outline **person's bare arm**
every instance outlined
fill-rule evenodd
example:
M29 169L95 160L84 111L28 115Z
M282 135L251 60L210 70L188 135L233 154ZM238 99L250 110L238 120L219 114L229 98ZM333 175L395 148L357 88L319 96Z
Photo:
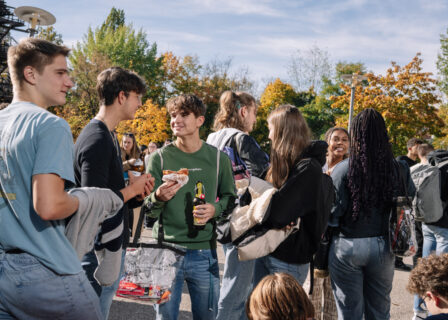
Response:
M149 174L142 174L141 176L135 177L129 174L130 184L126 187L120 190L123 196L123 201L126 202L135 197L140 196L142 200L152 192L154 185L154 178Z
M42 220L60 220L68 217L77 211L79 203L77 198L66 193L64 189L64 180L55 174L38 174L33 176L32 181L33 203L33 207Z

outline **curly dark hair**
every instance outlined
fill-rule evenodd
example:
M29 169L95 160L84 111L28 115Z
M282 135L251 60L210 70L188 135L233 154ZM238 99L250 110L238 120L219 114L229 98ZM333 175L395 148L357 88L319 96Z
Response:
M407 288L409 292L423 297L428 290L444 298L448 298L448 253L443 253L445 254L437 255L433 254L427 257L419 259L417 266L411 271Z
M371 208L376 208L381 207L385 204L391 203L393 195L393 182L395 174L394 159L384 120L380 113L370 107L359 113L354 119L350 134L351 138L351 142L348 178L348 185L352 201L352 214L353 220L357 220L361 212L365 213L368 217Z

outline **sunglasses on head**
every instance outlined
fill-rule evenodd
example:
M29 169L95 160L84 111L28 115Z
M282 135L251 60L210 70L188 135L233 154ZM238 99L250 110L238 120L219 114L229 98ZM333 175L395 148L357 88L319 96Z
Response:
M134 134L132 133L126 133L123 135L130 137L134 137Z

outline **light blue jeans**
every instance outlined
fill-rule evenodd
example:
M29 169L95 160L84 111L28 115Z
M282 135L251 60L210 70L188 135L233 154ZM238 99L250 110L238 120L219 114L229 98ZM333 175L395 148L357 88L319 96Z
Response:
M44 266L34 257L26 253L14 254L6 254L0 250L0 319L64 319L71 320L86 319L90 320L103 319L99 305L98 297L89 283L83 271L74 275L59 275Z
M423 250L422 257L426 257L435 252L436 254L447 253L448 251L448 228L438 227L440 226L428 225L422 222L423 242ZM419 306L422 300L418 295L414 295L414 306L413 308L415 312L423 311Z
M255 260L247 261L239 261L238 256L238 250L232 243L222 245L225 255L224 271L218 306L218 313L217 320L242 320L247 319L245 311L245 303L252 288Z
M282 272L287 273L293 276L302 286L305 281L308 273L309 263L305 264L294 264L285 262L269 255L264 257L256 259L255 266L254 275L253 288L266 276L278 272Z
M219 296L220 283L219 276L219 269L216 251L215 249L192 250L188 249L185 255L179 263L179 267L174 284L171 291L171 300L161 305L155 305L156 314L156 319L161 320L174 320L178 318L180 304L184 281L186 281L191 301L193 320L215 320L217 313L217 308Z
M390 295L394 272L394 256L390 249L389 242L382 237L358 238L347 238L335 236L332 241L329 254L329 268L333 291L337 307L339 320L357 320L361 319L370 320L390 319Z

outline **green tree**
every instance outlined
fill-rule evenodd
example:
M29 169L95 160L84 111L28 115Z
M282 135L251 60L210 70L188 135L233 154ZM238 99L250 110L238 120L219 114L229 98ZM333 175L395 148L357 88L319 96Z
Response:
M72 75L75 81L76 85L68 97L68 102L66 108L55 108L55 112L64 117L71 126L75 139L80 131L98 111L99 103L95 88L97 75L103 70L113 66L118 66L133 70L145 79L148 89L145 99L151 99L155 105L158 105L160 90L158 80L161 76L162 57L156 57L157 49L156 44L150 44L143 30L135 31L132 25L125 25L125 15L123 10L112 8L106 20L98 27L93 30L90 26L82 41L77 43L69 59L72 70Z
M437 61L437 67L441 80L440 78L439 86L441 90L441 91L445 93L445 95L448 95L448 28L446 32L446 33L440 35L440 42L441 46Z
M37 38L47 40L56 44L60 45L64 44L63 43L62 35L58 33L57 32L53 26L44 27L40 26L39 26L37 30Z
M156 43L150 44L144 31L140 29L136 31L131 24L126 25L124 11L113 8L103 24L95 29L89 28L82 42L77 43L70 58L70 61L74 69L85 60L89 60L94 54L100 54L108 58L111 64L117 66L133 70L144 78L149 89L145 98L150 98L158 103L160 91L158 85L158 81L161 76L162 57L157 57L157 48Z

